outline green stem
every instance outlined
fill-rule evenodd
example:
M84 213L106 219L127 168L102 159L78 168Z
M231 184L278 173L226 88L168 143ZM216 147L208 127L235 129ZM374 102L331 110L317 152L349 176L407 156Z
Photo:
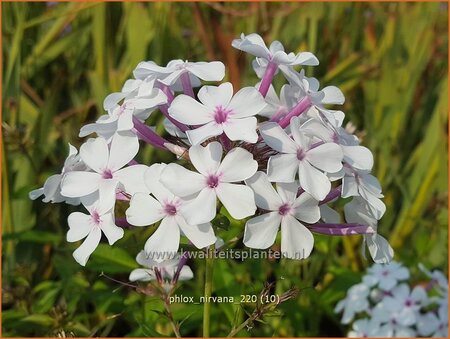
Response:
M208 250L207 256L205 260L205 284L204 293L205 301L204 299L203 328L203 338L209 338L210 334L210 309L211 305L209 301L212 293L213 266L214 262L214 247Z
M245 327L251 322L254 321L253 317L251 317L247 319L247 320L242 323L237 327L231 330L231 332L227 335L228 339L229 337L233 337Z
M170 322L172 329L174 333L177 338L181 338L181 334L180 333L178 324L175 322L172 314L169 301L169 297L167 296L164 300L164 304L166 312L166 314Z

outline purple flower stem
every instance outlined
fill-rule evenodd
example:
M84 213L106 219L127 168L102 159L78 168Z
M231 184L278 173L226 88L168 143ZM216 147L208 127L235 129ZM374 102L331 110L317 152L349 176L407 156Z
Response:
M227 151L231 149L232 147L232 143L231 141L225 133L224 132L221 136L220 134L220 140L223 146Z
M169 86L166 85L160 82L159 81L158 86L166 96L168 101L168 105L170 105L174 99L174 96Z
M189 127L173 118L174 117L171 117L168 111L168 105L166 104L160 106L160 110L166 118L170 121L178 128L183 132L189 130Z
M135 117L133 117L133 121L135 130L136 131L139 138L143 140L147 143L157 148L166 150L164 144L169 142L168 141L157 134L148 126Z
M278 69L278 65L274 63L270 62L269 63L266 69L260 85L259 87L259 91L263 97L266 97L269 88L271 84L276 71Z
M341 192L341 185L339 185L339 186L331 190L329 194L321 201L320 201L319 205L322 205L327 203L330 201L331 201L340 196Z
M189 74L187 71L180 76L182 85L184 92L184 94L191 96L192 98L196 98L195 97L192 86L189 76Z
M305 111L311 107L311 102L308 96L306 96L298 102L296 106L283 118L278 122L279 124L282 128L286 128L290 123L291 118L298 116L305 112Z
M132 225L127 222L126 218L116 218L115 220L115 224L120 227L123 228L129 229L133 227Z
M174 275L172 280L172 284L175 285L177 282L179 278L179 276L183 267L186 263L188 259L188 257L187 253L183 253L178 264L177 269Z
M372 234L376 233L374 229L370 226L359 224L333 224L320 223L309 226L309 229L314 232L327 235L343 236L350 235Z
M130 201L130 197L129 197L125 194L123 193L125 192L117 192L116 195L116 200L125 201Z

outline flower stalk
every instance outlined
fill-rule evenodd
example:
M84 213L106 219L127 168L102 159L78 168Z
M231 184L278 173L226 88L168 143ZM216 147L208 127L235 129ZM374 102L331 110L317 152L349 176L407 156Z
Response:
M259 92L265 97L271 84L276 71L277 71L278 67L278 65L274 63L270 62L269 63L266 69L259 88Z
M213 254L214 248L212 247L208 249L208 254L205 260L205 284L204 293L205 301L204 305L203 322L203 338L210 338L210 317L211 305L208 301L212 294L213 267L214 261L214 252Z

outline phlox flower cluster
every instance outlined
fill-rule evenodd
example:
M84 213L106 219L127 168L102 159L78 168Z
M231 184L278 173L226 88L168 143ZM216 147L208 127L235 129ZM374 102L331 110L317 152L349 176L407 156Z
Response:
M212 222L219 212L242 222L243 243L249 248L267 249L281 237L281 251L285 257L298 259L307 258L313 249L314 241L313 233L341 236L361 234L374 261L382 263L391 261L393 252L387 241L378 233L377 224L385 211L380 183L371 173L374 161L369 149L361 145L359 139L343 127L345 113L329 107L344 104L344 94L335 85L321 88L318 79L307 77L301 66L318 66L319 60L310 52L286 53L282 44L276 40L268 47L258 34L243 35L232 42L233 47L254 56L253 67L261 81L254 85L238 89L228 82L214 85L202 83L223 81L226 67L220 62L196 62L172 60L165 66L160 66L151 61L140 62L133 72L134 78L126 81L121 91L108 95L104 101L105 114L96 121L82 127L79 136L97 135L83 142L78 152L72 145L61 173L50 177L41 188L29 193L32 200L44 194L43 202L63 202L84 207L85 212L74 212L68 217L69 230L66 240L73 242L85 239L74 253L75 261L84 266L99 243L103 234L111 246L124 236L124 227L144 227L157 224L156 230L146 241L144 249L138 256L138 262L148 268L157 267L165 258L154 253L172 253L178 251L181 237L186 237L192 245L200 249L210 246L218 240ZM138 152L146 147L152 147L176 154L172 163L139 164ZM146 124L150 117L160 114L164 117L164 135L156 134L156 127ZM345 222L333 207L334 201L341 198L350 198L344 208ZM125 216L115 215L115 206L118 199L128 204ZM155 277L153 272L134 271L131 280ZM271 83L275 76L283 77L286 83L277 91Z
M410 271L398 262L393 261L389 264L383 265L375 264L368 269L361 282L351 287L348 291L346 297L337 304L335 311L344 313L341 320L342 324L351 324L352 328L347 337L448 337L448 279L443 273L437 270L431 272L421 265L419 267L428 280L415 284L411 284Z

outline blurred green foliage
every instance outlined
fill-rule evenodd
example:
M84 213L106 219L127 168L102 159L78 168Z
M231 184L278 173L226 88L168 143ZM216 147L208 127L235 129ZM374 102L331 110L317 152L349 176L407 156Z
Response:
M160 301L100 276L104 272L126 283L129 271L136 266L134 259L151 230L132 229L112 248L105 244L100 245L84 269L70 256L76 245L66 243L67 217L73 207L29 201L27 192L41 185L50 174L59 173L70 143L78 147L83 142L77 136L80 127L102 114L102 101L108 93L119 90L139 61L150 60L163 64L174 58L194 60L222 60L228 68L227 79L237 85L253 85L257 80L250 66L251 58L231 48L230 41L241 33L259 32L268 41L281 40L288 50L314 52L322 63L317 67L307 69L307 74L316 76L323 85L338 85L346 95L344 110L365 144L375 153L375 171L383 185L387 210L379 229L390 240L396 251L396 258L415 270L419 262L446 271L448 254L448 199L447 137L448 107L447 4L439 3L126 3L3 3L2 8L3 97L2 106L2 245L2 320L3 336L173 336L168 321L161 314L163 307ZM256 323L250 331L242 330L239 336L343 336L345 332L333 310L335 304L370 262L361 258L361 237L335 238L316 236L315 250L309 259L303 261L217 260L214 277L214 294L224 296L259 293L265 280L276 281L276 292L281 293L293 285L301 288L300 296L280 306L277 312L265 318L265 324ZM253 305L212 304L211 335L223 336L245 319ZM201 336L202 305L178 304L172 308L176 320L185 320L181 328L182 336ZM204 264L200 259L189 262L196 275L194 280L181 284L178 294L202 296ZM147 147L140 158L146 163L173 160L168 155ZM243 228L232 221L230 231L218 232L228 241ZM154 116L151 123L158 124L160 117ZM282 78L278 77L276 83L279 88Z

